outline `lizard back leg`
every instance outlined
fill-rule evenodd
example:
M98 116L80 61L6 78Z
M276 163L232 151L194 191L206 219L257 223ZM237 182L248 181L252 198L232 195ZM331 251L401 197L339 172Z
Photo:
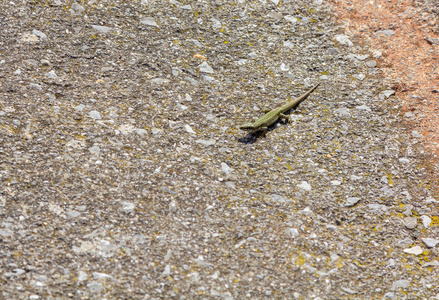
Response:
M263 136L265 136L266 132L267 134L268 128L269 127L262 127L259 129L262 133L260 134Z

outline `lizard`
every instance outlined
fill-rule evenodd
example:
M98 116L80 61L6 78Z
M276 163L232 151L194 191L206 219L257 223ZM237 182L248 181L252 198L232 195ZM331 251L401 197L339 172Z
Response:
M320 83L318 83L308 91L302 95L295 99L288 102L281 106L269 111L259 118L252 122L246 123L238 127L239 129L253 133L259 131L266 132L269 126L273 124L281 118L284 119L289 120L289 116L284 113L296 107L304 100L318 87Z

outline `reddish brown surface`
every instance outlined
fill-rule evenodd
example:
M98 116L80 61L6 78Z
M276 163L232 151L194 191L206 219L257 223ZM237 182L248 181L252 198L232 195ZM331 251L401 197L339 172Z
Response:
M346 25L344 33L370 46L369 50L382 50L383 57L377 60L379 67L384 71L384 76L390 78L398 100L402 101L402 114L411 110L416 116L411 123L414 129L424 136L425 147L435 154L439 154L439 76L438 67L439 39L434 43L428 42L427 38L433 39L439 37L433 31L434 26L438 24L438 15L428 14L419 5L415 5L413 1L393 0L331 0L337 11L340 22ZM376 31L390 29L395 32L395 36L387 37L382 34L376 35Z

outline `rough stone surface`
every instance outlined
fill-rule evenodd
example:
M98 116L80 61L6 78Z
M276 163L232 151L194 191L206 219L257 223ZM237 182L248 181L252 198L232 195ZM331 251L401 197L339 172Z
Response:
M415 217L408 217L404 218L404 226L409 229L414 229L417 225L417 218Z
M0 17L0 120L0 299L12 299L336 299L428 299L438 293L437 251L430 241L438 236L438 210L428 153L402 122L392 85L364 60L378 55L347 33L337 37L345 27L336 24L333 10L326 1L116 1L49 1L3 1ZM275 123L264 135L246 134L235 127L261 115L263 111L296 97L321 80L325 82L290 114L292 121ZM423 216L412 230L405 227L404 218L416 218Z

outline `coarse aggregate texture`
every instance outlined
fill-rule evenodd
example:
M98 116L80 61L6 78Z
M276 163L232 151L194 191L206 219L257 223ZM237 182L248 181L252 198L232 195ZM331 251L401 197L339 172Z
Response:
M439 125L438 108L439 98L439 8L438 1L432 0L387 1L383 0L366 1L358 0L331 0L335 8L337 21L343 26L344 33L352 38L367 42L368 47L387 80L395 91L401 106L400 112L404 119L420 137L426 149L436 155L439 154L439 135L437 129Z
M322 1L136 1L94 0L86 1L1 1L0 17L0 110L0 297L7 299L104 299L273 299L439 299L438 270L439 214L433 174L438 169L420 142L421 137L405 127L400 118L398 102L376 65L369 62L363 46L349 39L332 18L332 8ZM247 136L235 127L301 94L319 81L321 85L291 115L291 123L275 125L264 137Z

